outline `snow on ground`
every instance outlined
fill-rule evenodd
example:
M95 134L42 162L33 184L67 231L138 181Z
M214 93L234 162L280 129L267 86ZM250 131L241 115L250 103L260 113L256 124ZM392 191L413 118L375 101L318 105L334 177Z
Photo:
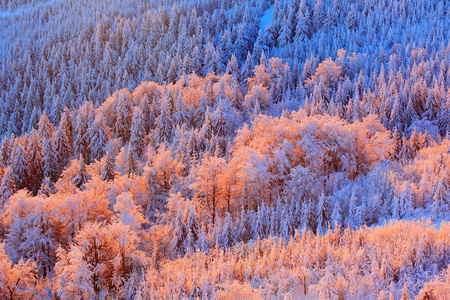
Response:
M424 210L418 209L416 209L416 210L413 217L406 217L401 220L407 221L411 221L418 220L423 221L424 224L429 223L429 226L433 226L436 230L440 230L442 224L446 223L450 223L450 215L445 217L434 219L430 216L430 213ZM384 220L374 224L368 227L373 227L384 226L386 222L388 222L395 219L387 219L389 220Z
M274 5L273 5L267 9L264 13L260 20L260 27L263 32L269 26L273 19Z
M430 225L434 226L437 230L439 230L442 224L447 223L449 223L450 222L450 218L448 217L446 218L439 218L434 221L432 221Z

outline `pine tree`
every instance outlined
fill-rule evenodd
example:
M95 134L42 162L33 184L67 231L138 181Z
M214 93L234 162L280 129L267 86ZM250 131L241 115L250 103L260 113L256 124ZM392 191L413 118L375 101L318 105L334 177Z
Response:
M324 194L322 193L319 197L317 207L317 229L319 233L323 234L326 232L328 224L328 218L326 198Z
M224 107L223 103L221 99L217 108L212 118L212 124L215 134L216 134L220 137L228 136L231 130L229 125L228 124L229 117L226 115L224 111Z
M357 13L354 5L352 2L350 11L348 12L347 19L347 25L348 29L352 30L357 28Z
M137 163L133 149L130 143L128 143L126 147L125 158L125 166L124 173L129 177L133 176L131 175L136 175L138 170L136 169L138 168Z
M47 177L43 180L38 192L38 195L42 195L46 197L48 197L54 192L53 185L50 179L50 178Z
M178 203L176 212L174 228L173 232L172 247L182 254L184 253L184 245L188 234L185 223L184 222L184 212Z
M233 243L234 238L233 237L233 229L232 227L233 225L230 213L228 212L227 211L224 223L222 228L223 228L220 236L220 240L221 246L226 247L231 247Z
M431 207L432 213L433 218L439 218L444 216L450 210L448 198L448 192L442 176L441 176L438 182L434 193L433 200Z
M197 241L199 237L199 228L198 217L193 204L191 200L186 219L186 224L187 236L185 241L184 242L184 248L185 248L187 252L194 252Z
M292 215L288 210L288 206L286 203L282 208L281 218L280 222L280 233L285 239L289 239L292 236L293 232Z
M48 139L52 138L55 129L53 125L48 118L48 117L45 111L43 111L39 120L38 127L38 132L41 139Z
M407 216L412 216L414 212L415 206L414 200L415 198L413 192L409 183L407 183L404 189L400 195L400 197L401 209L400 209L402 217Z
M183 101L181 92L179 92L175 103L175 111L173 115L173 121L174 125L183 126L183 124L188 124L190 118Z
M113 155L111 155L110 151L107 151L105 158L104 165L102 169L102 171L101 180L106 181L113 181L115 176L115 164Z
M131 130L131 137L130 142L133 148L134 153L138 156L136 157L141 157L144 151L145 145L145 134L144 119L142 113L138 107L134 112Z
M16 99L14 108L8 122L8 131L7 129L8 134L14 134L20 136L22 132L21 129L21 125L20 127L22 117L21 114L22 109L21 109L18 98Z
M399 156L400 156L402 161L406 162L414 157L414 152L405 136L403 136L402 139L402 147Z
M90 125L88 119L88 107L89 106L85 105L79 109L78 114L76 120L76 124L75 128L76 134L74 144L74 151L78 154L82 154L84 159L86 163L90 164L91 154L89 145L90 143L90 133L88 130Z
M41 185L43 178L43 158L42 147L37 132L34 128L29 137L27 148L27 155L29 159L29 172L30 176L28 184L29 189L36 195Z
M55 150L54 149L54 145L52 140L50 139L46 139L48 140L44 140L43 149L43 175L44 178L49 177L52 181L56 181L58 163Z
M53 123L56 124L58 123L61 117L62 107L63 107L61 101L62 103L62 99L57 94L56 97L53 99L52 104L51 111L49 112Z
M205 62L204 75L207 75L211 73L216 71L215 62L215 51L213 43L210 41L208 41L205 50Z
M235 53L232 57L231 60L233 60L233 56L235 55L237 60L236 62L243 62L246 58L246 56L251 47L252 43L251 37L249 33L249 27L246 23L242 23L237 26L237 30L235 44ZM232 72L230 73L234 76L240 73L240 69L238 73ZM240 80L242 79L240 74L239 76L240 77L234 77ZM232 69L228 69L228 65L226 70L230 70Z
M85 187L85 183L89 181L91 179L90 175L88 175L86 170L86 166L83 159L82 155L80 153L79 161L78 159L79 166L73 179L72 178L72 182L77 188L82 189L86 188Z
M261 109L260 105L259 100L256 100L254 109L252 115L251 119L254 120L262 113L261 110Z
M62 118L57 131L56 132L54 140L55 150L58 163L58 173L61 173L64 168L69 160L70 156L72 152L71 138L68 124L66 118Z
M251 77L252 77L253 73L254 65L252 59L252 57L250 51L249 51L247 55L247 58L245 62L242 67L242 71L241 71L243 79L246 80Z
M315 216L313 209L314 209L313 204L311 201L305 201L302 203L301 216L301 227L306 230L311 230L315 233L316 229L314 218L314 214Z
M116 112L116 120L114 126L114 130L122 141L126 143L130 137L130 131L132 123L133 111L133 107L130 100L130 96L127 90L122 90L116 93L118 93Z
M318 31L323 25L325 14L323 10L323 8L321 0L317 0L315 3L314 11L313 15L314 25L315 30Z
M385 256L382 261L382 264L380 268L380 276L384 279L388 281L390 281L394 275L392 265L389 256Z
M112 135L111 131L104 123L103 118L97 118L89 128L87 133L89 137L89 141L90 141L88 149L92 154L92 158L99 160L105 153L105 149Z
M11 169L13 178L15 182L15 185L17 188L19 190L26 187L27 185L29 173L29 164L28 157L25 151L16 139L16 142L12 152L12 156Z
M148 134L153 127L153 123L154 121L152 117L152 111L149 105L147 96L144 96L140 101L138 107L142 114L143 118L144 126L145 130L145 134Z
M242 75L239 66L237 58L235 54L234 53L231 57L230 61L228 62L227 67L225 73L231 75L239 81L241 80ZM248 51L244 52L247 53L247 52Z
M169 142L170 140L171 142L172 132L172 120L170 116L170 113L168 105L168 101L165 97L166 100L162 102L160 115L157 117L156 122L157 126L155 132L155 139L160 143L164 141L165 140Z
M2 202L2 207L8 199L9 197L13 195L16 189L15 181L13 177L13 171L11 166L6 169L6 170L3 176L2 181L0 187L0 195Z
M302 0L299 9L297 16L297 23L295 31L295 39L298 43L299 42L308 38L311 33L312 29L312 22L310 16L309 10L306 4L305 0Z
M341 226L343 225L342 214L340 206L339 200L336 200L335 204L331 217L331 221L333 228L336 228L336 226Z
M357 225L356 214L357 207L357 203L358 199L357 199L355 191L354 192L353 190L352 195L349 201L349 209L348 213L347 220L348 227L353 228L355 228Z
M202 225L200 229L198 241L197 239L197 248L202 251L206 253L209 249L208 243L206 229L205 231L205 226Z
M4 136L0 150L0 166L4 168L5 168L9 165L10 161L11 149L12 148L10 144L9 140L7 136Z
M210 141L212 136L214 132L214 128L212 122L212 117L208 107L207 110L206 109L204 120L200 130L200 136L203 141Z

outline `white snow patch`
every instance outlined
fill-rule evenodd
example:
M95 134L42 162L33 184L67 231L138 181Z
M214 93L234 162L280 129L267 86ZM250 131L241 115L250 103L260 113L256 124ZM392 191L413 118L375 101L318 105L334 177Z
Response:
M436 230L440 230L442 224L446 223L450 223L450 215L442 218L433 219L430 214L430 213L425 210L421 209L416 209L415 213L414 211L414 216L407 217L402 219L404 221L422 221L424 224L429 223L429 226L433 226ZM372 227L385 226L385 223L396 219L391 219L383 220L368 227Z
M266 10L260 20L260 27L263 32L264 32L267 27L269 26L273 19L274 5L273 3L267 10Z

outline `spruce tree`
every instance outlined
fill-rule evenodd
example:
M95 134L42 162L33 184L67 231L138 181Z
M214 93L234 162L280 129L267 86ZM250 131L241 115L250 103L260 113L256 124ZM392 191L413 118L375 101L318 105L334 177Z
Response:
M104 155L106 147L112 135L111 131L105 124L102 118L96 118L89 128L87 133L89 137L89 141L90 141L88 149L92 154L92 158L98 160Z
M47 113L44 111L43 111L39 120L38 125L38 132L41 139L48 139L52 138L55 129L53 125L48 118Z
M137 174L137 167L138 169L137 163L133 149L130 143L128 143L126 147L125 158L125 166L124 173L129 177L130 177Z
M37 131L34 128L29 137L27 148L27 153L29 160L29 171L30 177L28 182L28 186L35 196L36 195L41 185L43 177L43 159L42 146L39 139Z
M57 181L56 174L58 163L56 153L54 148L53 141L50 139L44 139L43 144L43 157L42 161L43 165L43 177L45 178L49 178L53 181Z
M22 145L20 145L17 139L12 152L11 170L14 181L17 188L19 190L26 187L28 182L29 172L29 164L28 157Z
M91 178L90 179L90 175L87 174L86 167L84 160L81 154L80 155L78 162L79 166L73 179L72 178L72 182L77 188L82 189L86 188L85 187L85 183L89 181Z
M70 156L72 152L72 147L70 134L69 129L66 118L62 118L57 131L56 132L54 142L55 146L55 150L58 163L58 173L61 173L64 168L69 160Z
M145 127L143 115L140 109L138 107L134 112L131 130L131 135L130 142L133 148L134 153L138 156L136 157L141 157L144 152L145 146Z
M113 155L109 152L111 151L107 151L105 158L104 165L102 169L102 171L101 180L106 181L110 181L114 180L115 174L115 163Z
M15 181L13 177L13 171L11 166L6 169L6 170L3 176L0 187L0 195L2 202L2 207L8 199L9 197L13 195L16 189Z

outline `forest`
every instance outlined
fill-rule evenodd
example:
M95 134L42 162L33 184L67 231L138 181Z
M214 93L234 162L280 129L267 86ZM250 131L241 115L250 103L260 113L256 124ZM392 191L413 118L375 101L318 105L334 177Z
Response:
M242 1L184 0L47 0L0 0L0 299L377 299L450 299L450 32L450 3L446 1L352 0L246 0Z

